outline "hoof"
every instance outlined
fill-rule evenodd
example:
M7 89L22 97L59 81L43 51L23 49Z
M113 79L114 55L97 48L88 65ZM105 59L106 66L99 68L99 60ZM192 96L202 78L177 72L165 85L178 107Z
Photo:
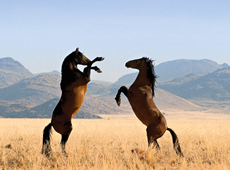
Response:
M67 158L68 158L68 154L66 152L64 153L62 154Z
M42 149L42 154L46 156L46 157L50 157L52 153L52 151L50 147L45 147L43 148Z
M48 152L46 151L41 153L48 158L51 157L51 152L49 150Z
M96 66L95 66L90 69L92 69L99 73L102 73L102 71L100 70L101 69Z
M96 67L96 71L99 73L101 73L103 72L99 69L101 68Z
M118 106L120 106L121 102L121 99L116 97L115 99Z
M102 61L106 58L103 57L96 57L95 61Z

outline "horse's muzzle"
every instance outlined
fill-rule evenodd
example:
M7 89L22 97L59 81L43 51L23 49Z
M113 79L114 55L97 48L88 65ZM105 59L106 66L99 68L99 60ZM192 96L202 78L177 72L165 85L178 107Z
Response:
M124 65L128 68L130 67L130 66L129 62L128 62Z

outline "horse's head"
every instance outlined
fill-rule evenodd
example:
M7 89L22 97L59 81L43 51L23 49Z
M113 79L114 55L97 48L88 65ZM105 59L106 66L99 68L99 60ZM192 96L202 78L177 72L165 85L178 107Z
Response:
M154 89L156 77L154 69L153 60L149 59L151 58L143 57L144 58L129 61L124 65L128 68L138 69L140 71L144 71L145 69L147 76L147 77L152 85L152 89L153 95L154 97Z
M65 59L62 65L62 71L67 70L73 70L74 68L77 69L77 65L79 64L83 65L87 65L92 61L90 60L79 51L79 48L77 48L74 52L70 53Z
M78 47L74 53L75 54L74 59L74 60L76 64L87 65L92 61L89 59L79 51L79 49Z
M128 68L131 68L140 70L140 69L145 67L146 69L146 59L148 58L144 57L143 58L129 61L124 65Z

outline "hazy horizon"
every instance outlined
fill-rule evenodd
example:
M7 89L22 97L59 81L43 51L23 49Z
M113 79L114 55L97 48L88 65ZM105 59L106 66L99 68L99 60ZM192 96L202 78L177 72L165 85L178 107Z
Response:
M98 73L92 70L91 74L92 78L91 76L91 81L102 81L110 83L114 83L119 80L119 79L125 75L131 74L139 71L135 69L131 69L134 71L132 73L128 73L120 74L122 75L115 80L116 81L112 81L101 79L96 79L94 78ZM19 61L14 59L15 58L9 57L23 65L25 68L29 70L32 74L37 75L41 74L48 73L57 72L61 74L61 70L54 70L46 71L42 71L35 73L31 72L32 71L27 68L27 66L26 68L24 64ZM194 59L173 59L175 60L171 60L160 63L156 65L155 66L166 63L167 62L177 61L182 60L200 61L201 60L209 60L215 62L220 65L226 64L228 63L223 63L221 64L213 60L207 59L196 59L198 60ZM82 72L85 66L79 65L78 66L78 67ZM0 59L6 58L8 57L0 57ZM130 68L125 68L128 69ZM58 73L54 73L56 74Z

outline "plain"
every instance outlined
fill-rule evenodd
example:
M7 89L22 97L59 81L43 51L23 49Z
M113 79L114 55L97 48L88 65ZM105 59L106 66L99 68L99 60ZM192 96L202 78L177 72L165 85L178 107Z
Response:
M68 157L66 157L61 153L61 149L59 144L60 140L60 136L53 130L51 145L53 154L49 159L41 154L42 138L42 132L44 127L51 120L47 119L0 119L0 169L79 169L123 169L158 169L162 170L175 169L191 170L196 169L230 169L230 120L215 120L202 120L168 119L168 127L172 128L177 133L185 158L178 157L173 149L171 134L167 131L164 136L158 140L161 150L157 151L153 149L147 149L146 127L134 117L120 117L114 119L109 118L96 120L76 119L73 120L73 130L69 140L66 146ZM138 154L131 153L131 150L137 148L145 151Z

